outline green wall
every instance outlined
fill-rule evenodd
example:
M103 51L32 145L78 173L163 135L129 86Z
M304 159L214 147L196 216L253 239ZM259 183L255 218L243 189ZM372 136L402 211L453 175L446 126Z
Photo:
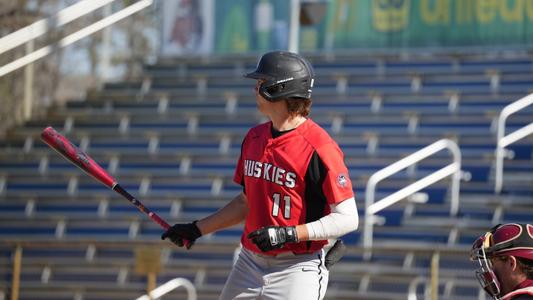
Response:
M453 47L464 46L533 46L533 0L330 0L328 4L325 18L318 25L301 27L300 42L301 50L333 50L340 49L391 48ZM288 34L289 0L215 0L215 36L214 53L237 53L285 48ZM256 30L256 6L270 2L272 14L272 25L269 30Z

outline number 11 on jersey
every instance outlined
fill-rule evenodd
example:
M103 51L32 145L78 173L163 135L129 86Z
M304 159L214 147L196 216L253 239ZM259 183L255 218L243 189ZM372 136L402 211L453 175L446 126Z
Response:
M281 197L280 193L274 193L273 196L273 201L274 201L272 210L272 214L275 218L279 215L279 211L283 209L283 217L286 219L290 219L290 217L291 201L290 196L287 195L283 196L283 207L280 206L281 202Z

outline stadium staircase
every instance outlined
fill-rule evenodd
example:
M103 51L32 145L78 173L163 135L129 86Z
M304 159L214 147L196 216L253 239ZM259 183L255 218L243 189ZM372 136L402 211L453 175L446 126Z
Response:
M160 248L163 268L157 279L158 285L176 277L185 277L195 283L200 299L216 299L229 273L241 230L239 226L204 237L188 252L160 240L161 229L129 204L60 157L39 140L41 129L52 126L70 138L117 178L126 189L137 196L147 206L171 223L192 221L217 210L241 190L231 181L242 138L249 128L265 120L256 110L252 82L241 78L244 71L254 68L256 57L232 57L211 60L164 60L146 67L142 79L106 84L102 90L88 92L86 99L51 108L45 118L33 120L11 130L0 144L0 291L9 296L15 248L19 244L23 248L20 299L75 299L135 299L145 293L146 278L135 271L136 249L148 245ZM441 138L448 138L457 142L462 152L466 180L461 183L459 214L451 218L448 185L446 180L426 188L427 202L403 201L379 213L383 221L374 227L374 255L370 261L364 260L360 230L343 237L349 248L348 255L332 270L326 299L407 299L410 290L422 299L427 291L432 259L438 254L440 264L439 299L483 299L468 257L469 247L475 238L493 225L504 222L531 222L533 214L533 137L529 136L509 147L513 154L505 160L503 192L494 194L494 153L496 146L496 120L501 108L533 91L533 56L510 57L476 55L346 56L311 56L317 76L311 117L329 131L343 149L354 185L360 216L364 216L364 188L369 177L376 171ZM448 157L438 154L396 175L379 186L377 195L386 195L443 166ZM533 121L532 107L510 117L507 124L509 132ZM185 293L174 291L164 299L185 299Z

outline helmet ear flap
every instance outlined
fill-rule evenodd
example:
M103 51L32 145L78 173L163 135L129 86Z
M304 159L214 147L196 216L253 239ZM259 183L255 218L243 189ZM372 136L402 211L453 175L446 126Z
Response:
M276 84L278 85L271 86L266 88L266 90L269 94L274 95L282 92L285 87L285 85L283 84Z
M267 87L261 86L260 90L260 94L267 100L271 102L274 102L278 100L281 100L280 98L278 99L277 96L283 92L285 88L285 84L281 83L281 84L272 85Z

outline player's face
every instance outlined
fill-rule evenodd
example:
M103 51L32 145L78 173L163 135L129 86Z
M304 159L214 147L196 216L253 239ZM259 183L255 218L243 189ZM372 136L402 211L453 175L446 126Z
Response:
M269 114L269 109L268 109L270 102L263 97L259 92L259 89L261 85L263 82L263 80L257 80L257 82L254 89L256 97L256 101L257 105L259 111L264 114L267 115Z
M500 293L503 295L509 293L516 284L512 281L509 275L513 273L512 264L512 256L497 256L490 258L493 270L500 283L502 292Z
M263 81L259 79L255 87L256 101L257 107L260 112L271 120L275 119L284 118L288 117L286 101L279 101L271 102L267 100L259 93L259 89Z

